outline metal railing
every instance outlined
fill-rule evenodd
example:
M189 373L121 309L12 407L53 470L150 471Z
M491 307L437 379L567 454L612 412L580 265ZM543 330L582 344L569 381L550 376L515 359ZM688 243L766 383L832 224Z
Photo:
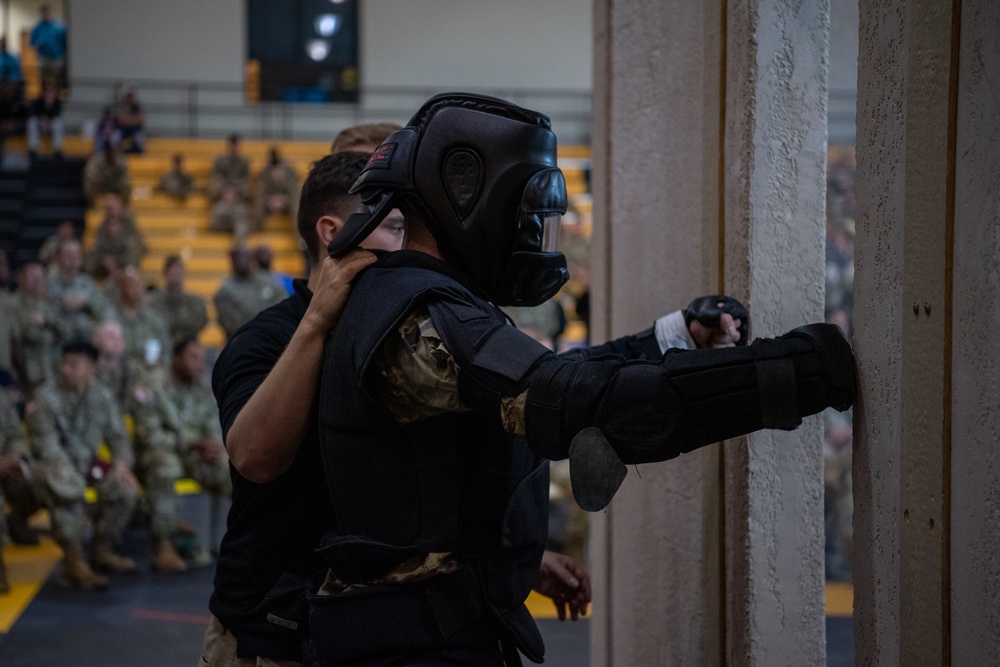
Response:
M243 83L236 82L204 82L128 79L72 78L64 113L68 125L85 131L97 121L106 106L114 108L127 90L134 90L145 111L147 129L151 136L215 138L237 131L247 138L270 140L325 140L342 127L366 122L389 121L405 123L422 102L441 90L424 86L371 86L360 89L357 103L247 102ZM589 90L547 90L512 88L496 89L477 87L468 90L499 97L548 114L562 143L586 143L590 140L591 94Z

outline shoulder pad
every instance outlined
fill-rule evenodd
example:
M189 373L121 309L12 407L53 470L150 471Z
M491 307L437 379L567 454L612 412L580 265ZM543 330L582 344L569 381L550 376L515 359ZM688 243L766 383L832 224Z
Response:
M515 395L525 388L529 372L541 358L552 353L548 348L507 323L502 314L487 304L473 302L435 301L428 304L428 310L445 346L454 358L461 372L460 385L463 375L495 393L508 396Z

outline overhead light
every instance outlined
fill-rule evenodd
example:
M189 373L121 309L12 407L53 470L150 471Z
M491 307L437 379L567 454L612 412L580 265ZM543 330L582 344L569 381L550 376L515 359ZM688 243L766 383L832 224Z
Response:
M318 39L314 39L306 42L306 50L310 58L315 61L318 62L325 60L330 54L330 44L326 40Z
M339 27L341 20L339 16L332 14L324 14L316 17L314 24L315 31L322 37L329 38L336 32Z
M345 0L329 0L334 4L341 4L345 2Z

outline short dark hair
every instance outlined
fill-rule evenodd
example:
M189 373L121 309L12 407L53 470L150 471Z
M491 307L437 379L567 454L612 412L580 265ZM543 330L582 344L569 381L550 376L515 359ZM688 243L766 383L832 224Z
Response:
M63 356L71 354L79 354L88 357L91 361L96 362L99 357L99 352L95 346L85 339L76 338L63 345L61 352Z
M319 238L316 232L316 221L324 215L334 215L346 219L357 208L358 198L354 195L349 194L349 190L360 174L370 156L364 152L346 151L327 156L313 163L302 188L297 222L298 230L307 246L310 259L315 261L320 258Z
M183 266L182 258L178 255L172 254L166 257L164 261L163 270L165 272L169 269L175 265L179 265Z

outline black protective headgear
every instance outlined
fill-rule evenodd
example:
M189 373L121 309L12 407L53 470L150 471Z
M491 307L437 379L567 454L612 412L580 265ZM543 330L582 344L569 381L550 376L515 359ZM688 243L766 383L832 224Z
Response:
M548 246L551 235L558 239L559 216L566 212L567 200L564 176L556 165L556 139L548 117L496 98L466 93L445 93L429 99L404 128L389 135L372 156L352 189L370 209L352 216L328 247L332 257L342 256L362 242L391 210L405 203L423 217L445 260L470 279L471 283L497 305L537 305L552 297L568 279L565 257Z

